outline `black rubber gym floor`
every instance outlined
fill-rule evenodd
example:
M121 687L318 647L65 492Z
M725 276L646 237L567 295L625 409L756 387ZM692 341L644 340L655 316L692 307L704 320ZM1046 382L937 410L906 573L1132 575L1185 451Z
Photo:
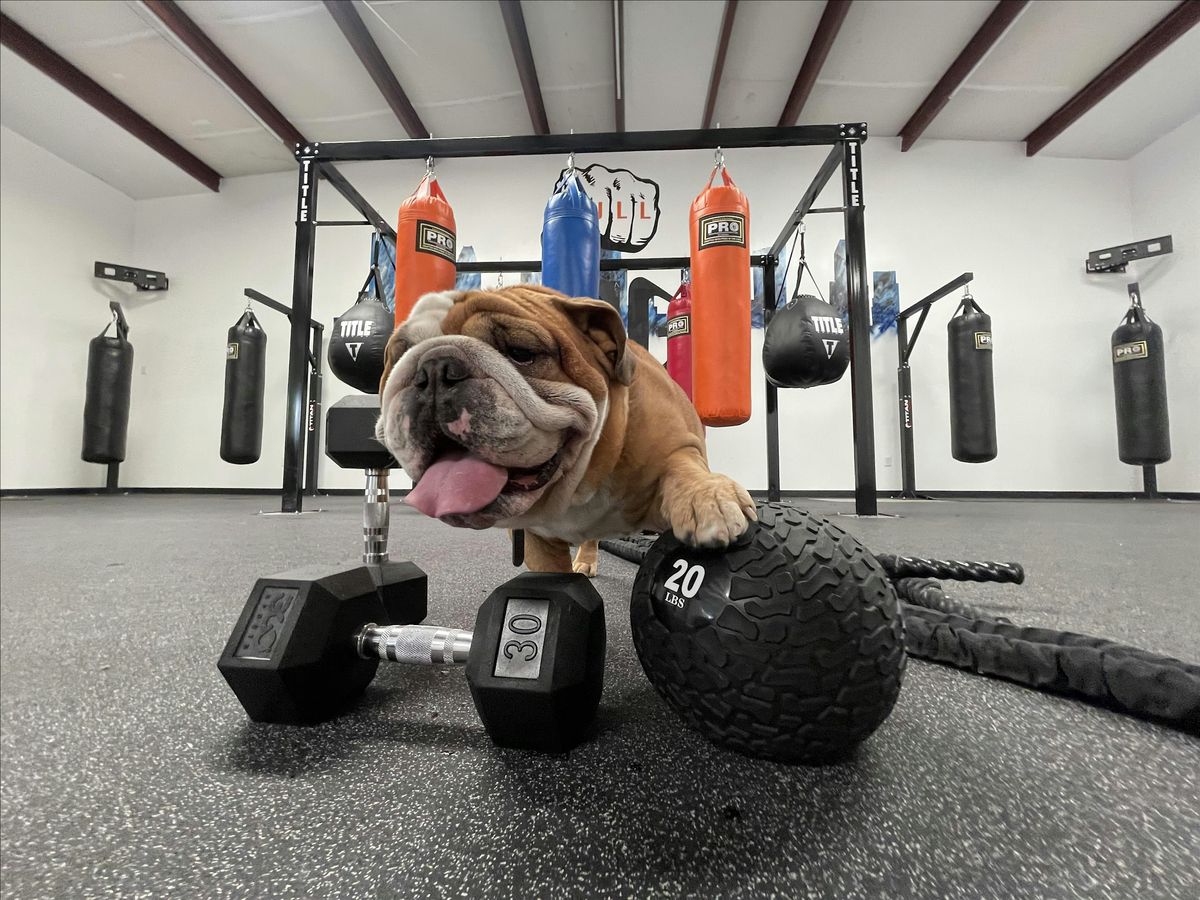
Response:
M563 758L494 749L478 724L461 672L383 666L363 705L342 719L311 729L250 725L216 670L217 658L256 576L308 564L335 566L359 552L360 510L354 497L322 499L323 514L259 518L266 497L135 496L6 500L0 505L0 649L3 658L0 883L5 897L534 897L1195 898L1200 895L1200 741L1177 731L981 677L912 660L894 713L851 761L824 768L785 767L734 756L687 730L644 679L631 646L626 605L635 567L603 553L597 586L607 601L609 640L606 685L594 739ZM1025 586L957 586L956 594L1023 623L1080 630L1196 662L1200 622L1196 567L1200 505L1117 502L884 503L898 518L838 521L876 551L1024 562ZM416 560L430 575L430 621L470 628L481 599L512 574L505 534L455 531L395 506L392 554ZM811 502L807 507L829 514L850 506Z

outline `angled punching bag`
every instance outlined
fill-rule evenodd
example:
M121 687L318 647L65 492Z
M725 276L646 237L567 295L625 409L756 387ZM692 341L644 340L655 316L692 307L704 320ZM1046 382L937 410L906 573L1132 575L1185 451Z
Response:
M731 426L747 421L751 414L750 361L751 274L748 235L750 221L748 201L720 162L713 170L706 187L694 201L690 211L690 242L693 354L693 403L704 425ZM719 170L723 183L714 187L712 183Z
M849 335L842 318L832 306L814 295L799 295L783 307L776 310L766 328L762 356L765 375L770 383L780 388L806 388L834 383L842 377L849 363Z
M581 186L578 174L570 174L550 198L545 209L541 239L542 251L542 284L572 297L599 298L600 233L596 206Z
M997 454L991 320L968 293L948 324L948 346L951 448L953 458L961 462L979 463L993 460Z
M224 461L240 465L251 464L259 459L261 451L266 365L266 335L253 312L248 307L239 320L227 332L224 403L223 407L220 455Z
M1135 302L1111 337L1119 455L1121 462L1134 465L1155 465L1169 461L1171 454L1165 371L1164 343L1161 327L1149 319L1139 302Z
M106 464L119 463L125 460L133 362L133 347L128 340L128 326L118 303L112 301L113 320L89 345L85 399L82 456L83 461ZM112 337L106 333L115 323L117 329Z
M425 175L412 195L400 204L396 245L394 323L398 325L406 320L415 302L426 293L453 290L456 276L456 229L453 211L438 183L436 176L430 169Z
M378 393L383 371L386 346L393 329L392 316L381 299L364 290L359 295L356 303L335 319L328 350L329 369L343 382L368 394Z

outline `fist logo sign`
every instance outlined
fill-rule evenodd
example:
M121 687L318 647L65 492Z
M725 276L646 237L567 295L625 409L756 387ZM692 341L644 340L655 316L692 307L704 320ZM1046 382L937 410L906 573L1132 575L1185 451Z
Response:
M659 187L655 182L642 178L627 170L612 170L597 163L576 171L587 195L597 205L602 248L610 250L633 253L638 252L648 244L656 232L660 216L659 201ZM564 169L556 184L556 192L563 184L567 174Z

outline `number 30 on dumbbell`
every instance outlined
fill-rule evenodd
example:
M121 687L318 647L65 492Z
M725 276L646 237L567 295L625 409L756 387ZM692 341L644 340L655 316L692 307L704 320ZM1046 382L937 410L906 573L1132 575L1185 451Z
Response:
M495 590L479 609L474 632L415 624L386 624L388 618L367 567L314 577L302 571L258 580L219 661L219 669L253 721L292 724L316 724L342 713L366 690L381 660L424 665L465 664L466 676L478 714L492 740L500 746L566 753L586 736L601 695L606 638L602 600L586 576L523 573Z

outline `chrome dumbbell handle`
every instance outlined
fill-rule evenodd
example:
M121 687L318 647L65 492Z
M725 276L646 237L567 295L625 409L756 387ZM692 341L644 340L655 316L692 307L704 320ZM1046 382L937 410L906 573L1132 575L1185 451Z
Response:
M472 643L472 632L429 625L412 625L380 626L373 623L365 626L359 633L356 639L357 653L364 658L376 658L396 662L420 665L450 665L467 663Z

